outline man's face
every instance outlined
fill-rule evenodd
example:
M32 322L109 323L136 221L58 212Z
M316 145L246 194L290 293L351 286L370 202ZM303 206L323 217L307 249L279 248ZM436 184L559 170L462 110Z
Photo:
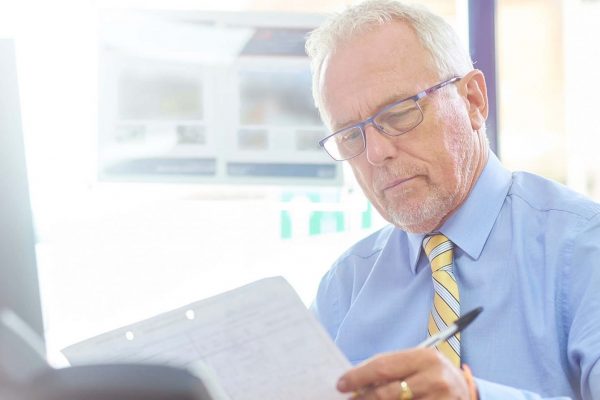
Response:
M482 113L473 107L467 94L472 92L468 85L470 78L443 88L419 101L425 117L420 125L401 136L391 137L381 134L371 125L366 127L366 151L349 161L355 175L364 192L385 219L405 230L412 232L429 232L439 227L454 210L464 201L485 163L487 147L476 131L484 121L487 108ZM441 77L435 72L429 53L422 47L412 29L399 21L375 28L344 45L326 60L321 77L321 91L323 95L324 115L330 129L336 130L358 122L372 115L384 106L396 100L411 96L450 77ZM480 85L486 86L480 75Z

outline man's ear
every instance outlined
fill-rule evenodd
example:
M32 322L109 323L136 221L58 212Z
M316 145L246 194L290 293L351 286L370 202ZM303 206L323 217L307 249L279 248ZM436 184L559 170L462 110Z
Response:
M481 71L476 69L468 73L461 79L460 92L465 100L473 130L478 130L484 125L488 115L488 106L487 89L484 75Z

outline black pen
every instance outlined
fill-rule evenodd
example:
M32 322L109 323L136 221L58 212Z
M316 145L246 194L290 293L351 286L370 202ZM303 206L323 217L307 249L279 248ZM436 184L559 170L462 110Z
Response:
M466 328L483 310L483 307L478 307L468 312L459 318L452 324L446 329L428 338L415 347L417 348L422 348L431 347L449 339L450 337Z
M421 348L432 347L440 343L449 339L453 335L463 330L483 311L483 307L478 307L468 312L459 318L446 329L428 338L416 346L416 348ZM355 399L364 395L375 387L375 385L369 385L366 387L355 391L351 399Z

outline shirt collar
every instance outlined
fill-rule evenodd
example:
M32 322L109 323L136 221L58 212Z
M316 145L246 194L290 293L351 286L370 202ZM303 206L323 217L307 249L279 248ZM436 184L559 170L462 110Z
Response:
M488 151L488 160L480 176L465 201L442 226L439 231L449 238L453 243L474 259L479 258L484 245L499 214L510 186L511 180L511 174L500 162L493 152ZM416 268L421 251L422 241L426 234L407 233L407 242L409 253L410 267L413 273L416 273Z
M460 208L445 222L440 231L473 259L478 259L488 238L502 207L511 184L512 175L500 162L493 152L489 151L487 164L468 197Z

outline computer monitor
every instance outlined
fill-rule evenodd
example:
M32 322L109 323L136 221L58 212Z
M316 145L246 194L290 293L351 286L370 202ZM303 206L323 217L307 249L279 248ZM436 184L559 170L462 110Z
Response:
M44 333L35 252L35 241L30 202L21 122L20 105L16 66L15 51L13 40L0 38L0 309L10 309L26 323L42 338Z

